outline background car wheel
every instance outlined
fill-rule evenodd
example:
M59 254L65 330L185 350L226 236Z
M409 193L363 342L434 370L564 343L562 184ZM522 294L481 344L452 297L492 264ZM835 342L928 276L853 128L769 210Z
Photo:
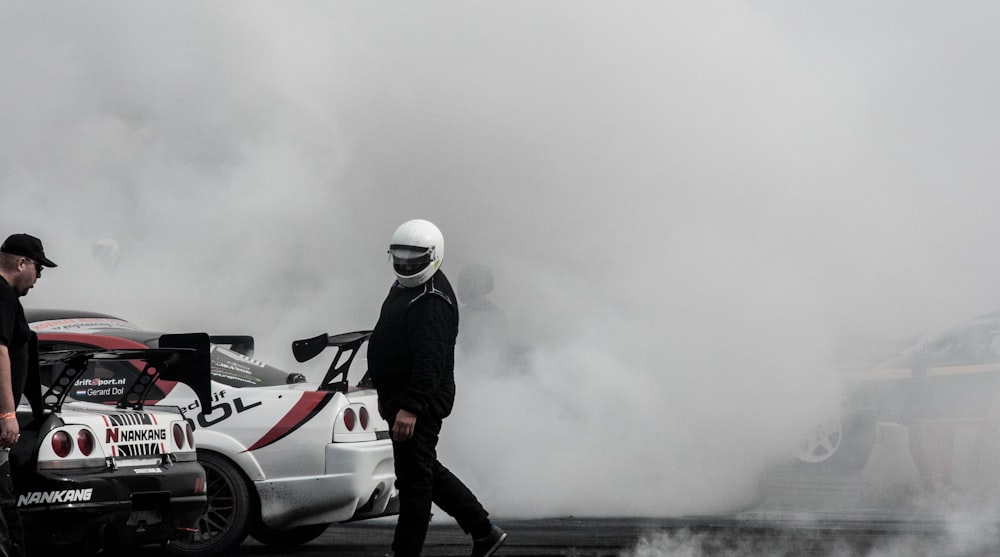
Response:
M861 470L867 461L875 444L875 425L879 420L879 414L869 408L854 408L845 412L843 417L831 416L825 420L817 423L809 435L802 439L792 451L799 465L809 468L822 467L845 473L853 473Z
M804 463L819 463L831 459L839 448L843 439L843 427L839 416L831 416L826 419L818 422L805 438L793 450L794 455Z
M260 524L252 533L252 537L263 544L276 547L291 547L304 544L317 538L324 533L330 524L316 524L303 526L281 530L272 529Z
M253 499L246 480L240 471L225 458L211 452L198 452L198 459L205 470L206 476L208 506L206 512L198 521L198 531L168 543L168 549L173 555L207 557L213 557L237 548L247 536L251 522L251 517L255 516Z

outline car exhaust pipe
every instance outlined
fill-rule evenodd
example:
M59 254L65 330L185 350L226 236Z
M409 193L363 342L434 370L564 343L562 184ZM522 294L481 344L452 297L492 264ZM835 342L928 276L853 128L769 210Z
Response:
M375 504L381 496L383 487L381 483L372 493L366 503L365 503L357 509L355 514L370 513L374 508Z

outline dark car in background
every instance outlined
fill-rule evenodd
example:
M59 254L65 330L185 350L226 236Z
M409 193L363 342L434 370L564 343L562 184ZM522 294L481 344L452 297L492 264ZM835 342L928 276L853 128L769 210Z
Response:
M882 501L945 500L952 504L995 505L1000 502L1000 311L983 314L938 333L923 336L867 365L855 365L841 371L844 394L840 414L818 423L812 435L801 443L795 453L801 470L823 470L826 478L854 477L862 487L858 499L870 503L880 496Z

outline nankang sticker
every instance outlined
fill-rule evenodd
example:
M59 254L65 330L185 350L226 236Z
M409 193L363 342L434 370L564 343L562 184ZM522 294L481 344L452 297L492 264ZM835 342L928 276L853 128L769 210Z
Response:
M167 438L167 433L165 429L122 429L116 427L107 429L106 439L106 443L131 443L143 441L165 441Z
M84 489L65 490L42 492L30 492L19 496L17 506L25 506L47 504L54 504L91 501L93 488L86 488Z
M161 427L128 427L136 425L152 425L155 421L151 415L145 414L118 414L107 416L109 422L114 425L106 428L105 441L111 448L113 457L130 457L160 455L166 453L165 443L168 439L168 430Z

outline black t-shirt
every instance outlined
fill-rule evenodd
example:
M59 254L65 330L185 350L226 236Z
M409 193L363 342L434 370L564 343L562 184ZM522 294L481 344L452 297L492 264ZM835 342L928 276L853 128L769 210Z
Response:
M29 343L32 333L25 317L19 298L14 290L3 277L0 277L0 343L7 346L11 361L12 390L14 395L14 402L17 406L23 392L29 365Z

